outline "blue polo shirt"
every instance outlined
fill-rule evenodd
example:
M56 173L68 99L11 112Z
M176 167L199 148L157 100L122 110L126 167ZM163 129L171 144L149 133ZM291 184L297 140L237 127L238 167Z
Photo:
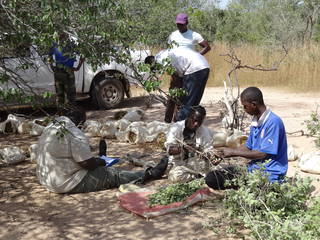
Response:
M269 180L272 182L280 180L284 177L287 171L288 167L287 147L287 143L285 129L284 125L281 119L275 114L271 110L267 109L260 118L259 120L253 119L250 130L250 134L248 139L246 143L247 148L251 150L255 150L269 154L265 159L261 159L253 160L248 164L248 170L250 173L254 169L258 169L260 164L267 160L271 159L265 166L269 176Z
M67 44L67 46L63 48L60 48L57 43L54 43L49 53L51 55L53 55L55 62L56 66L63 66L67 67L72 68L76 59L73 55L74 55L73 50L73 46L70 45L72 44Z

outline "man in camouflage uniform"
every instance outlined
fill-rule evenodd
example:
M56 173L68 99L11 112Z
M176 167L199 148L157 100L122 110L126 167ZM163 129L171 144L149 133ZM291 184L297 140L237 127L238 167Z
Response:
M85 59L81 58L77 67L75 69L74 64L76 60L75 56L76 54L74 51L75 46L73 42L69 39L67 34L62 31L59 35L59 39L58 43L54 43L51 49L49 54L51 58L52 66L51 66L54 72L55 86L57 98L57 106L71 105L75 105L76 97L75 77L74 72L79 70L84 60Z

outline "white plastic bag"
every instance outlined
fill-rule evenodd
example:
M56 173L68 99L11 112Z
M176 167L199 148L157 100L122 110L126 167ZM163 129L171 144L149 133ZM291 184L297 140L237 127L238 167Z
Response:
M119 121L118 119L118 124L117 126L119 131L125 131L127 128L131 123L131 122L125 119L120 119Z
M30 135L34 136L38 136L41 135L45 127L34 122L32 123L32 127L30 131Z
M300 166L301 171L313 174L320 174L320 152L312 152L314 153L310 153L302 155L301 159L299 163L299 168Z
M299 157L299 156L296 151L293 145L288 145L287 152L288 157L288 161L294 161L298 159Z
M26 134L30 133L30 132L32 129L32 121L24 121L20 123L18 127L18 129L17 129L19 134Z
M101 127L99 135L102 137L109 139L115 139L116 137L115 135L117 131L117 123L113 121L106 121L105 123L101 124Z
M192 170L187 167L183 166L174 166L170 171L168 175L168 178L171 183L178 183L188 182L192 180L196 179L199 174L195 171Z
M217 132L213 132L213 147L222 147L226 146L226 142L228 135L227 131L222 131L224 130Z
M84 131L86 136L93 137L100 136L101 123L97 121L93 120L87 120L84 124Z
M134 122L141 121L143 119L144 115L144 111L140 109L134 109L132 110L131 110L121 118L127 120L129 120L127 121Z
M30 156L30 161L34 163L38 162L37 161L38 149L38 144L32 144L32 146L31 144L29 148L28 148Z
M1 158L5 163L9 164L13 164L21 162L25 160L26 158L26 157L23 151L18 147L14 147L16 146L12 147L7 147L0 150L0 154Z
M244 144L245 144L246 141L248 137L244 132L238 130L234 130L234 133L231 135L227 137L226 142L226 146L232 148L236 148Z
M0 132L5 133L17 133L18 131L18 127L24 120L25 122L25 118L16 116L12 114L9 114L6 120L0 124Z

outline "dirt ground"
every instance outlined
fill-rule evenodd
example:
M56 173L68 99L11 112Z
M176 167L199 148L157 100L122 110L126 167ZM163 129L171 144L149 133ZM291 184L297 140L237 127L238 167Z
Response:
M144 240L155 239L177 240L220 239L243 239L243 235L234 235L226 220L217 220L222 214L222 200L223 192L214 191L212 200L189 208L189 209L147 220L132 214L121 208L117 201L117 189L92 193L68 195L50 193L38 184L35 174L35 164L28 161L14 166L0 165L0 239L8 240L13 239L32 239L36 240L51 239L136 239ZM268 88L262 88L266 104L284 120L289 144L293 144L299 153L306 153L316 150L313 138L291 133L301 130L306 131L306 126L302 124L316 108L316 104L320 102L320 94L298 93L283 90ZM137 146L108 140L108 154L125 158L126 154L133 152L150 155L150 160L156 160L166 153L162 150L152 145ZM207 111L207 118L204 124L213 129L220 128L219 108L217 103L223 95L223 88L207 88L202 101ZM115 112L134 107L145 109L144 97L139 97L140 92L136 92L134 98L125 101L118 109L106 111L93 110L88 107L87 115L89 119L111 119ZM26 148L37 141L37 137L18 135L0 135L0 146L14 145ZM164 108L160 103L156 103L146 110L146 121L162 120L164 115ZM315 193L319 193L319 175L314 175L303 173L297 167L297 162L290 162L288 175L292 176L297 173L302 176L309 176L314 177ZM97 153L98 138L91 138L90 142L93 152ZM160 185L166 183L165 179L147 184L147 186ZM133 167L124 163L117 166L123 169L130 169Z

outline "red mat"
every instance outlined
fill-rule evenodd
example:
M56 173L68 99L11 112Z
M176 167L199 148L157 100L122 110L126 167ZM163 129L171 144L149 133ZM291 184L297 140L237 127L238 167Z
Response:
M199 189L199 190L185 200L180 202L175 202L168 205L159 205L152 207L148 207L148 195L155 193L156 192L133 192L125 193L121 194L118 198L120 202L120 206L138 215L146 218L150 218L162 215L179 210L183 209L192 205L198 202L204 201L210 198L211 191L208 188Z

